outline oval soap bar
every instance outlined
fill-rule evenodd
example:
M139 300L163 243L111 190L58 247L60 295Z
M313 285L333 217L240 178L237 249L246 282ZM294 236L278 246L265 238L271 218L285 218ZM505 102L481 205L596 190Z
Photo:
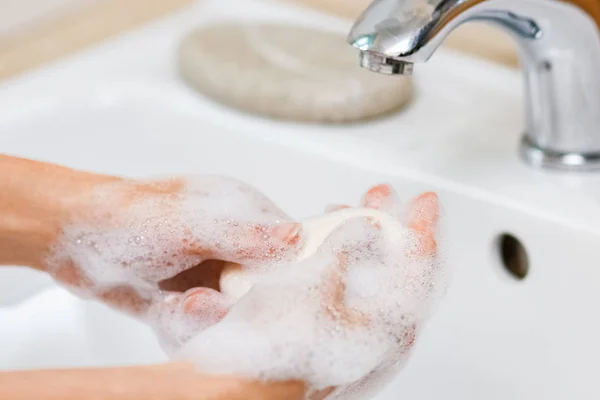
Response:
M180 73L187 83L201 93L224 104L244 111L280 119L313 122L347 122L361 120L398 110L412 98L412 81L410 77L381 75L360 68L357 51L346 43L344 36L327 31L294 26L265 23L255 23L229 22L199 28L184 39L179 49L179 65Z
M403 236L406 231L398 219L387 213L378 210L365 208L348 208L305 220L302 224L305 243L296 261L301 261L315 254L328 237L342 224L351 218L371 217L379 224L387 240L402 243ZM234 299L239 299L247 293L260 278L262 271L250 268L243 268L236 264L227 264L221 274L220 285L221 292Z

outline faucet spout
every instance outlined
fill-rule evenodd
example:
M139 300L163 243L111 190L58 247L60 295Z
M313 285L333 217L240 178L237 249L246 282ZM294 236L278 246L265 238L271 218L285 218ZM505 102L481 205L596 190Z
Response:
M363 68L369 69L372 71L384 74L393 75L403 75L408 76L412 75L414 64L410 62L407 62L397 58L387 56L380 53L369 51L361 51L360 63Z
M600 170L600 28L600 1L592 0L375 0L356 22L348 37L348 42L361 51L361 65L374 71L389 74L411 74L415 64L426 62L454 29L469 21L486 21L503 29L517 41L525 77L526 129L521 145L521 156L533 166L575 170Z

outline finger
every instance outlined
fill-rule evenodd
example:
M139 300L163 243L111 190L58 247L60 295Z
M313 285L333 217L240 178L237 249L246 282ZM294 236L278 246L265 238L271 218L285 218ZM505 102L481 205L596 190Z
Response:
M324 277L321 291L323 301L322 306L326 315L332 319L348 326L364 326L368 324L368 317L362 313L347 307L345 299L346 295L347 280L349 263L347 252L342 251L337 253L334 261L329 265Z
M437 245L435 237L440 213L438 196L435 193L429 192L420 195L412 201L407 210L406 222L409 228L417 234L418 244L416 249L412 252L419 257L426 257L435 255L437 249Z
M227 313L231 305L229 299L217 291L209 288L193 288L184 293L178 293L162 292L154 296L153 303L148 312L147 317L148 322L155 328L161 341L167 352L172 352L177 350L193 337L204 330L220 321Z
M123 312L136 316L144 314L148 309L150 305L150 299L142 295L135 289L127 285L123 285L107 288L98 288L87 275L71 261L62 264L57 270L52 273L57 282L64 285L73 292L84 298L93 297L111 307Z
M202 323L209 325L219 322L228 312L232 304L230 300L221 293L215 290L207 288L195 288L189 290L183 294L180 303L181 310L185 315L195 319L202 320Z
M337 254L343 251L347 253L351 259L356 260L372 257L378 254L375 245L383 239L381 232L382 228L381 222L376 218L369 216L367 217L354 217L346 220L339 225L325 240L319 249L322 252L333 252Z
M363 217L350 219L339 226L327 239L319 251L336 255L326 269L321 287L322 305L325 314L337 321L349 326L368 325L369 321L368 317L359 311L351 309L346 306L346 293L348 270L353 262L364 258L373 256L373 243L380 235L380 229L369 218Z
M351 208L351 206L347 205L333 204L325 207L325 213L330 213L342 210Z
M102 291L97 295L98 299L106 304L123 312L136 316L140 316L146 314L151 304L151 300L143 296L135 289L129 286L119 286Z
M303 243L303 229L300 223L291 222L270 226L259 225L242 227L232 230L216 247L215 258L226 261L244 265L257 263L263 263L271 261L280 261L284 259L291 259L296 256L302 247Z
M190 330L195 330L207 327L220 321L227 313L232 305L232 303L227 296L211 288L194 288L183 293L165 292L155 295L152 301L152 317L159 320L167 322L177 322L174 320L184 320L187 322L193 323ZM169 319L173 319L170 321L165 321Z
M270 234L272 238L281 243L285 245L292 246L299 242L302 231L302 225L299 223L283 223L275 226L270 229Z
M60 283L69 287L80 290L92 289L94 285L92 281L87 277L85 273L70 260L64 262L54 271L50 272L53 277Z
M400 202L396 194L390 185L385 184L381 184L371 188L365 195L362 202L364 207L386 211L392 210Z

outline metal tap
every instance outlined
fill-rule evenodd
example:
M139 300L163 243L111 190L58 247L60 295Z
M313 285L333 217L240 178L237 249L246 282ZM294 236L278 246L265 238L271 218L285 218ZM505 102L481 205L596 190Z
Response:
M374 71L387 74L411 74L417 64L427 61L448 35L461 24L471 21L485 21L504 29L516 40L525 77L526 129L522 138L520 151L522 158L533 166L573 170L600 170L600 0L375 0L356 22L348 37L348 42L361 51L361 65Z

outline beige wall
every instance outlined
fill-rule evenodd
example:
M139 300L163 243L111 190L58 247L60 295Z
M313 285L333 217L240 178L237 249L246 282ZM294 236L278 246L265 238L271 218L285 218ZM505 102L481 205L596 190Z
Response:
M198 0L0 0L0 31L4 30L5 34L0 34L0 81L97 43L113 35L129 30Z
M55 17L59 14L75 10L79 7L99 2L104 0L0 0L0 35L4 36L16 33L24 29L31 24Z

